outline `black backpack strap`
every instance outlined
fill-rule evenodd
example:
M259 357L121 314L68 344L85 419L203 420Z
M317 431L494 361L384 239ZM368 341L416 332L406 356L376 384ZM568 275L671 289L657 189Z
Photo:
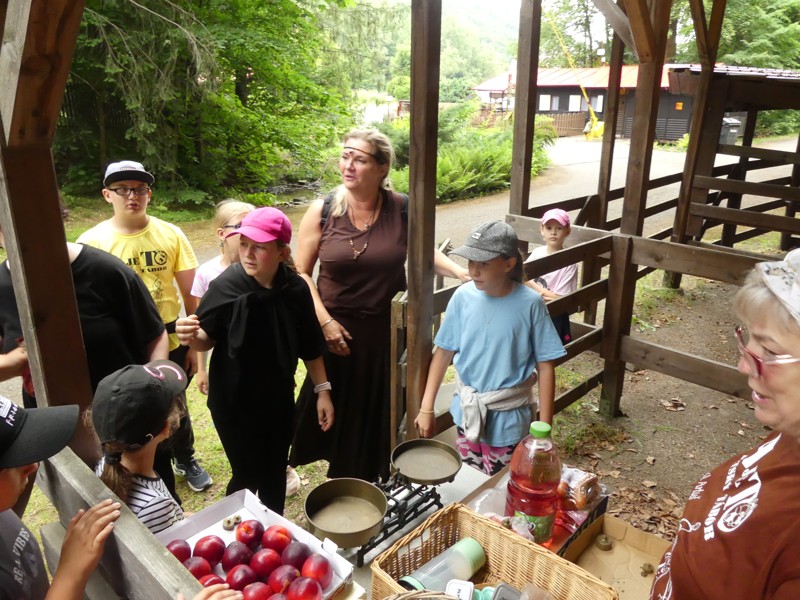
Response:
M333 198L333 193L329 193L324 199L322 207L320 223L321 228L324 228L328 218L331 209L331 205Z

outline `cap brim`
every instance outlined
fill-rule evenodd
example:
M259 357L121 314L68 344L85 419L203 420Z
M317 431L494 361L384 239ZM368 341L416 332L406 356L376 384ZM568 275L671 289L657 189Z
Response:
M121 181L130 180L143 182L149 185L154 184L154 177L149 173L136 170L130 171L121 171L110 174L104 180L104 186L106 187L111 184Z
M21 430L14 441L0 459L0 468L12 468L37 463L54 455L67 446L75 432L79 415L79 407L75 405L42 408L26 409L26 418Z
M451 251L450 254L460 256L474 262L488 262L502 255L500 252L493 252L479 249L464 245Z
M226 238L235 235L242 235L252 240L257 243L267 243L279 239L274 235L255 227L247 225L242 225L237 229L229 233L225 236Z

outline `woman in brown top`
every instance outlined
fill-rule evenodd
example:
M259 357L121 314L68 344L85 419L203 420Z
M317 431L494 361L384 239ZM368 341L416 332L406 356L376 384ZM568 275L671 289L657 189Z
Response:
M311 205L300 223L296 259L298 271L308 284L315 302L316 313L327 343L326 370L331 385L336 420L331 431L321 432L318 422L313 384L306 378L298 400L298 421L289 464L294 466L322 459L330 461L328 477L356 477L371 481L379 475L387 476L389 460L390 311L393 296L406 288L405 267L408 239L407 196L389 190L387 177L395 155L388 137L375 130L356 130L346 134L339 165L343 183L324 200L318 200ZM468 281L467 271L437 251L433 264L438 274ZM316 285L311 276L318 259L320 264Z

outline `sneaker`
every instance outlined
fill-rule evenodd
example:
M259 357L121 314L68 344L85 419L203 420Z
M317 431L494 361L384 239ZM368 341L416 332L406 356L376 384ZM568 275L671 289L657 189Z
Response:
M295 495L299 490L301 482L298 474L295 469L290 466L287 466L286 475L286 496L289 497Z
M198 463L193 456L188 461L181 463L175 462L173 468L176 474L183 476L191 489L196 492L200 492L210 487L213 482L210 476Z

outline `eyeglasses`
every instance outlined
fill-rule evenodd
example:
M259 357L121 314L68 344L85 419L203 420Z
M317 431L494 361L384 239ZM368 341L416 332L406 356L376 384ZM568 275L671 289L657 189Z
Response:
M766 350L764 352L766 358L761 358L746 348L749 338L749 334L746 328L742 326L737 326L734 331L740 353L748 367L754 378L758 379L764 377L764 370L766 365L780 365L796 363L800 363L800 357L795 357L788 355L776 355Z
M132 191L132 193L137 196L143 196L148 194L151 190L149 187L145 186L144 187L132 188L122 186L115 188L108 188L113 192L122 197L128 197Z
M242 223L237 223L239 224L228 224L221 226L221 228L226 229L230 228L231 229L239 229L242 225Z

